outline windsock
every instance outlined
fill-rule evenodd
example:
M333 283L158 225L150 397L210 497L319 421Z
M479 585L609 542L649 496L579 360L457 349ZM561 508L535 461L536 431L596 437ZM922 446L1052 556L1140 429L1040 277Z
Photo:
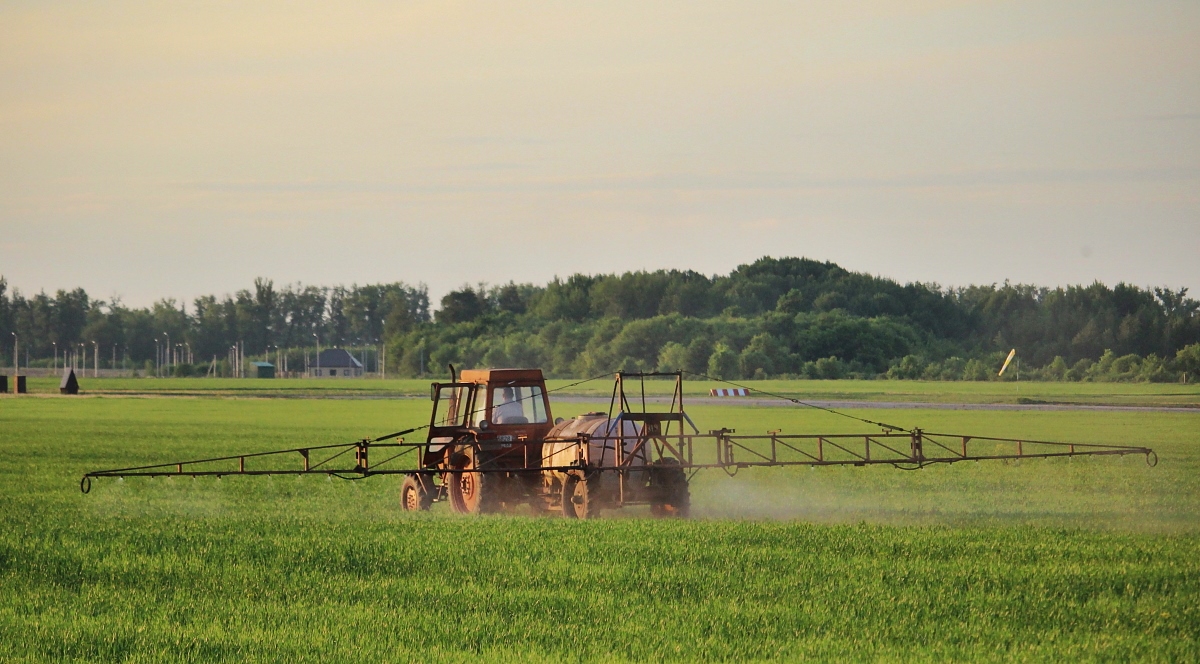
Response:
M1003 364L1003 365L998 374L998 376L1002 376L1004 372L1011 362L1015 356L1016 351L1015 348L1011 350Z

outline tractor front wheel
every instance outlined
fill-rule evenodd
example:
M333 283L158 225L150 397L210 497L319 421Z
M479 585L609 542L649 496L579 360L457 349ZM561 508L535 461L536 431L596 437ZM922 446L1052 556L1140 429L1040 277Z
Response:
M426 485L426 479L422 476L415 474L408 474L403 481L400 492L401 507L406 511L412 512L429 510L432 502L432 496Z

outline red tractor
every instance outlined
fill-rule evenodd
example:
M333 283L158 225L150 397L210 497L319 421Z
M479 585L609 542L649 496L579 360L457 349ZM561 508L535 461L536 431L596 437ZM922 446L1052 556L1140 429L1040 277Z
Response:
M434 383L430 391L434 406L420 465L429 472L407 474L401 488L401 503L407 511L425 510L435 501L448 499L455 512L484 513L510 509L524 503L539 511L560 511L564 516L586 518L605 508L648 503L656 514L686 516L689 504L688 483L678 459L655 456L645 442L645 433L661 433L663 423L686 421L682 409L671 413L620 413L615 417L596 411L567 420L553 417L543 375L539 369L496 369L465 371L449 383Z

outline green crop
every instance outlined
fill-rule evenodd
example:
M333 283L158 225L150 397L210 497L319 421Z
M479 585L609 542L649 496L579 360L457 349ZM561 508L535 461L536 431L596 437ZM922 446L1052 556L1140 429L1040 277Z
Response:
M428 418L428 400L393 400L26 397L0 400L0 660L554 661L822 659L827 660L1195 660L1200 645L1200 415L1188 413L1066 412L852 411L865 416L934 430L1155 446L1162 462L1154 469L1135 457L963 464L911 472L882 468L744 470L734 478L706 470L693 483L695 520L651 520L637 508L589 523L520 514L466 519L437 506L431 514L409 515L398 510L396 477L346 481L309 477L97 480L88 496L78 493L78 477L87 470L249 451L348 441L421 423ZM701 429L729 426L749 434L782 427L786 433L865 431L855 423L809 409L697 406L689 411ZM595 403L557 403L556 416L596 409Z

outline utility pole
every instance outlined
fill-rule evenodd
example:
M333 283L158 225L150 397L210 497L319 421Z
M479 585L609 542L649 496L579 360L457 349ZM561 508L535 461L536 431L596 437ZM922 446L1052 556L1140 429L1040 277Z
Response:
M12 334L14 341L14 349L13 353L14 369L13 373L14 381L14 393L16 389L15 382L19 372L19 357L18 353L19 341L17 334L13 331Z
M98 368L99 364L98 359L98 342L94 340L92 341L94 349L93 355L94 363L94 372L93 377L96 378L98 377Z
M53 372L57 375L57 363L58 359L57 348L57 342L52 342L54 349L54 357Z

